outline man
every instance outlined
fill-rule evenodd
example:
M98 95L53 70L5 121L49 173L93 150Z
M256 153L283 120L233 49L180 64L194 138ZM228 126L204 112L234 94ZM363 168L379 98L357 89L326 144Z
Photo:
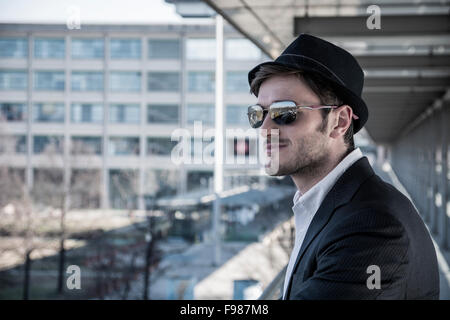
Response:
M257 105L249 107L248 115L251 127L260 128L262 136L267 142L267 153L272 156L277 155L279 159L278 170L272 175L290 175L298 189L294 197L295 243L288 265L283 290L282 299L439 299L439 276L434 246L425 225L409 200L395 188L375 175L366 157L354 147L353 135L363 127L368 118L368 110L361 96L364 78L362 69L350 53L326 41L303 33L274 61L260 64L249 72L249 81L252 93L258 97ZM277 132L279 141L276 145L271 138Z

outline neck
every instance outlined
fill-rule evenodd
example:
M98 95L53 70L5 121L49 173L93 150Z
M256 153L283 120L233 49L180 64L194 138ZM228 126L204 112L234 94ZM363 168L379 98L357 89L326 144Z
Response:
M323 161L319 161L314 165L310 166L305 170L292 174L291 177L300 193L304 194L331 172L342 160L348 154L344 152L345 153L335 153L327 159L323 159Z

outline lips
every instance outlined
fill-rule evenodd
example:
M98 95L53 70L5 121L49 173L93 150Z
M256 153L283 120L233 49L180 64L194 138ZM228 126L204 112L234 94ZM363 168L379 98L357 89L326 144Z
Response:
M268 143L266 145L267 154L269 155L273 152L272 151L280 150L286 147L287 147L288 144L286 143L280 143L276 144Z

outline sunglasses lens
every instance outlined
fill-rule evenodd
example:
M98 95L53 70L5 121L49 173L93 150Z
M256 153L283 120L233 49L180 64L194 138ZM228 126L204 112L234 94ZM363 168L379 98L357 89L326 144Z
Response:
M248 109L248 115L250 126L253 128L257 128L261 126L264 120L264 111L262 107L258 105L253 105L255 106L250 106Z
M285 107L283 108L275 108L270 110L271 115L271 119L276 123L280 125L284 125L289 124L295 121L297 113L295 108L289 107Z

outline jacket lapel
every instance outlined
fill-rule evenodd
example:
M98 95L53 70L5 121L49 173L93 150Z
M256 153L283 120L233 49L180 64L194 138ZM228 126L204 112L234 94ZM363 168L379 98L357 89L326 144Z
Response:
M349 202L360 186L365 180L374 174L374 173L366 157L363 157L358 160L344 172L326 196L314 217L308 229L296 259L289 282L286 294L286 299L289 297L292 283L292 274L294 274L305 252L313 240L327 224L333 213L337 208Z

